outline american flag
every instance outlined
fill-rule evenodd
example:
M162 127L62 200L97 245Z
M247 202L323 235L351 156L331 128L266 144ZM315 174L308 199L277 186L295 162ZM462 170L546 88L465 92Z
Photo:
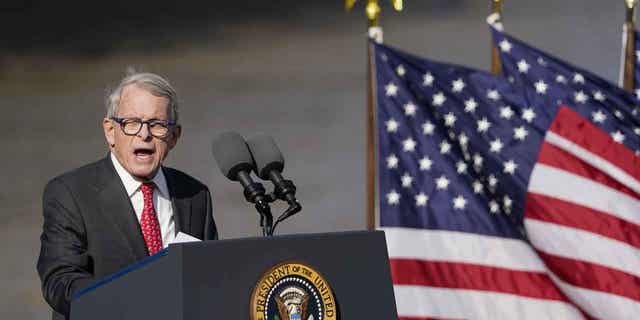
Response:
M374 44L376 72L380 209L380 226L386 233L399 318L405 320L430 319L630 319L640 315L640 203L640 160L632 151L638 149L637 118L633 98L605 81L530 47L496 30L494 36L500 49L506 76L500 77L468 68L426 60L380 44Z

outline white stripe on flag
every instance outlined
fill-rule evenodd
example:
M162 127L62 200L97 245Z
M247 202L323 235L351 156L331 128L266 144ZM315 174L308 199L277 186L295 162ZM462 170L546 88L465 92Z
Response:
M640 225L640 201L609 187L569 172L539 163L534 166L530 181L528 191L556 198L577 204L610 214L622 219Z
M536 248L547 253L576 260L580 260L596 264L623 271L630 274L640 277L640 251L634 247L625 243L590 232L543 221L532 219L525 219L525 227L532 243Z
M640 193L640 182L620 168L595 154L583 148L579 145L551 131L548 131L545 140L551 144L556 146L570 153L578 158L612 177L614 179L631 189L637 193Z
M585 312L591 316L599 319L614 320L624 320L637 319L640 314L640 303L634 300L621 296L593 290L577 287L561 280L549 271L549 275L567 297L576 304L580 306Z
M488 236L462 232L394 227L379 228L385 232L390 258L402 258L435 261L460 262L525 271L546 272L545 266L532 248L526 242L519 240Z
M584 319L577 309L570 304L560 301L529 298L515 295L484 291L453 289L403 285L394 285L394 291L399 316L412 317L430 317L451 319L498 320L511 320L516 319L521 320Z

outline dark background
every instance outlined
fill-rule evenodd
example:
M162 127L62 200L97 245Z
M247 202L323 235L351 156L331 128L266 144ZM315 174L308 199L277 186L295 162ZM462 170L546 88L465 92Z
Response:
M353 13L344 13L343 2L322 0L244 1L27 1L3 0L0 4L0 176L0 285L0 319L48 319L48 306L43 302L35 269L41 225L41 197L44 184L54 176L107 154L100 124L104 111L105 89L116 85L129 66L167 76L178 90L181 106L182 138L167 163L196 176L213 189L215 215L223 239L258 235L257 217L252 208L245 203L239 186L229 182L220 174L210 154L211 138L224 131L235 130L247 136L262 131L275 137L287 160L285 175L297 182L304 211L281 226L280 234L364 229L365 223L365 45L366 23L361 2ZM624 1L578 0L505 1L506 29L525 41L589 69L610 80L617 81L620 55L621 26L624 18ZM485 21L491 0L405 0L405 13L392 13L388 1L382 1L386 42L422 56L488 70L490 37Z

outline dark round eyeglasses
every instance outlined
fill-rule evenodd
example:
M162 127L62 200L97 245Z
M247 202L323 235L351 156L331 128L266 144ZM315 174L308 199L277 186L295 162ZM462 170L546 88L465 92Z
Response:
M111 117L110 119L118 123L122 130L125 135L133 136L138 134L141 130L143 126L143 124L147 124L149 132L152 136L160 139L165 138L170 134L170 129L177 124L176 123L163 120L152 119L144 121L138 118L125 118Z

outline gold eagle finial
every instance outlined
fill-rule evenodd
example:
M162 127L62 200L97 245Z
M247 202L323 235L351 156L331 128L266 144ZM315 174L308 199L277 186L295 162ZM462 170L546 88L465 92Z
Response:
M367 17L372 25L376 25L381 11L381 8L377 0L368 0L366 5L365 10ZM390 0L393 6L396 11L402 11L403 7L403 0ZM345 0L345 7L346 11L350 11L356 4L357 0Z
M637 2L637 0L625 0L626 12L626 21L629 23L634 23L635 21L635 10Z

